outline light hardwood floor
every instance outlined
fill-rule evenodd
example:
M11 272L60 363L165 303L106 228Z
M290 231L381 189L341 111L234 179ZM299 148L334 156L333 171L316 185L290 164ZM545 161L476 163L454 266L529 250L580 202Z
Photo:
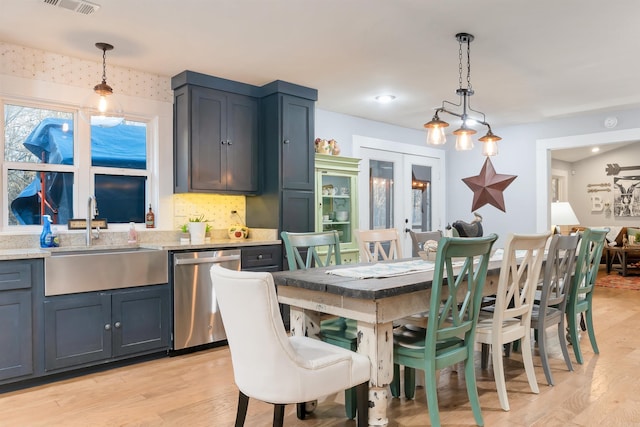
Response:
M158 359L10 392L0 393L0 426L14 427L59 426L178 426L182 427L233 426L237 395L228 348L222 347L176 357ZM574 372L567 371L557 345L553 346L551 360L556 387L547 386L538 356L534 358L540 391L538 395L530 393L519 353L512 354L505 364L511 412L500 410L491 365L487 371L480 370L477 357L477 373L480 401L486 426L640 426L640 291L597 288L594 298L596 333L601 354L593 355L586 333L580 339L586 362L582 365L574 364ZM474 422L461 373L446 369L441 373L439 387L440 414L444 426L473 426ZM344 419L343 392L329 397L304 421L297 420L293 404L286 407L285 426L355 426L355 422ZM419 388L415 401L389 399L389 427L429 425L424 389ZM270 426L272 417L272 405L250 400L246 426Z

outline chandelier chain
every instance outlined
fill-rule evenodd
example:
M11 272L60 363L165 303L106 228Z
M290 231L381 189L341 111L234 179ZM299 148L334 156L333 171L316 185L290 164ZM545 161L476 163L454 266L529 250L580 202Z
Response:
M463 71L462 64L462 43L460 40L459 45L459 88L462 89L462 75Z
M472 90L471 79L471 74L470 55L470 42L467 42L467 80L468 90L470 91Z

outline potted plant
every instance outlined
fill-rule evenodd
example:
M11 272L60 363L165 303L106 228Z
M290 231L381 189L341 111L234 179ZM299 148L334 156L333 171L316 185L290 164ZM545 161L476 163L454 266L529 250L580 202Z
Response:
M188 224L182 224L180 227L180 234L179 238L180 244L189 244L190 242L190 237Z
M205 242L207 242L207 243L211 241L211 233L212 227L207 223L205 227Z
M191 241L191 244L205 244L206 221L208 220L204 219L204 214L197 217L189 218L189 229Z

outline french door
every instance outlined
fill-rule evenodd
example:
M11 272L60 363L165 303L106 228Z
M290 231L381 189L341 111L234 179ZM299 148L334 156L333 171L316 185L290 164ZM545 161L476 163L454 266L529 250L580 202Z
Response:
M443 187L441 166L444 162L444 153L429 148L389 142L382 144L370 138L354 137L354 155L361 159L359 177L359 197L360 229L373 229L396 228L401 236L403 255L408 258L412 254L411 241L408 230L425 231L443 229L444 208L443 197L444 192Z

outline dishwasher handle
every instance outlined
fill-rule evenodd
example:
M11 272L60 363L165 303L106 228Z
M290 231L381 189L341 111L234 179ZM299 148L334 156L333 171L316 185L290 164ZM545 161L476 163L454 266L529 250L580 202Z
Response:
M187 265L204 264L206 263L211 264L211 263L215 264L220 263L231 261L240 261L240 255L225 255L221 256L210 257L200 258L176 259L174 261L174 265Z

